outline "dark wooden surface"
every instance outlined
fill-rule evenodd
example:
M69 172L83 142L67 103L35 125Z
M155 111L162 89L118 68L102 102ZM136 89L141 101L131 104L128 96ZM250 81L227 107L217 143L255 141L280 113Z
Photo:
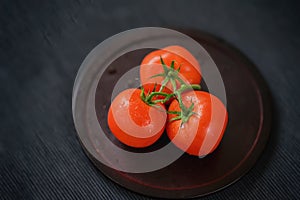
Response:
M112 182L97 170L83 152L76 136L72 118L71 106L72 88L77 71L84 58L93 47L110 36L125 30L137 27L148 26L176 27L200 29L213 34L232 44L247 56L258 68L270 88L274 103L274 121L271 132L271 138L262 156L251 171L238 182L226 189L204 198L205 199L299 199L300 159L300 122L299 89L300 63L299 56L300 38L298 1L240 1L236 0L224 1L155 1L151 2L133 1L98 1L94 0L60 1L4 1L0 3L0 100L1 105L0 116L0 199L115 199L119 198L130 199L149 199L129 191Z

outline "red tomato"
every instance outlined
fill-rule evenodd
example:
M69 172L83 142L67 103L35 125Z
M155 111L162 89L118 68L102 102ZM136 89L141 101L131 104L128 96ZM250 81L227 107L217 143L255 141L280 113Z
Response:
M182 124L182 120L177 120L169 122L167 124L166 130L169 137L175 145L181 149L189 154L199 156L204 156L214 151L219 144L223 136L225 129L227 125L228 116L227 111L225 107L221 101L216 97L206 92L200 91L190 91L182 94L182 101L185 106L188 107L194 102L194 109L192 110L196 113L192 115L187 122ZM177 100L175 100L170 104L169 111L181 111ZM168 114L168 121L178 115L172 114Z
M108 124L111 131L119 141L129 146L139 148L146 147L154 143L162 134L165 128L166 121L167 117L166 111L164 106L160 104L154 106L150 106L143 101L140 96L142 90L138 89L127 89L116 96L111 105L109 110L108 117Z
M180 66L179 74L181 78L188 84L200 84L201 79L201 75L200 66L198 62L190 52L184 48L180 46L168 46L168 47L158 50L152 52L145 56L141 64L140 71L140 75L141 83L144 84L151 82L156 83L161 85L165 77L151 77L164 72L160 58L162 58L165 64L170 68L172 61L174 61L174 69L177 70ZM170 82L167 85L168 88L172 88Z

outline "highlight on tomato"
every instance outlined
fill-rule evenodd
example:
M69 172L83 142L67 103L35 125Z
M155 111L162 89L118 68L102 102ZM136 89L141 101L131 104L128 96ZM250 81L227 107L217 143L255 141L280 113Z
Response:
M132 147L141 148L146 147L152 145L156 141L157 141L164 131L166 123L167 116L165 106L159 103L151 105L152 97L145 95L144 90L138 89L127 89L122 92L115 97L111 104L108 115L108 124L111 131L118 140L123 143L127 145Z
M182 94L182 96L177 100L172 101L169 107L168 122L166 128L168 136L173 143L179 148L191 155L202 157L214 151L219 144L222 138L227 125L228 117L227 111L223 103L215 96L209 93L201 91L189 91Z

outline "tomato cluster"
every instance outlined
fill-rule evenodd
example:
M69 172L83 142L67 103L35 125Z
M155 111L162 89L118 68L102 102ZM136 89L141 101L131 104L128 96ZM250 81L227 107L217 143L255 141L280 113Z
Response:
M215 150L222 138L227 125L228 114L226 109L222 102L215 96L207 92L200 91L201 74L200 65L191 53L181 46L170 46L163 49L156 50L146 55L141 64L140 71L141 88L134 88L125 90L118 95L111 104L108 115L108 124L111 131L120 142L132 147L141 148L149 146L156 142L166 130L167 135L176 146L189 154L197 156L204 156Z

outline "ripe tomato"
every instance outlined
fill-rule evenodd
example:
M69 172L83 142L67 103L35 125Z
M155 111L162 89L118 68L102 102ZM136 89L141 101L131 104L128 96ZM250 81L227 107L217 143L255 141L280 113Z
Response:
M111 131L119 141L129 146L139 148L146 147L152 144L159 139L165 128L167 116L165 108L162 104L158 104L154 106L150 106L143 101L140 96L142 91L139 89L127 89L120 93L116 97L113 101L110 107L108 115L108 124Z
M156 83L161 85L165 77L152 77L155 75L160 74L165 72L162 66L161 57L166 65L170 68L172 61L174 61L174 69L177 70L179 69L179 74L182 79L188 84L200 84L201 79L201 75L200 66L198 62L190 52L184 48L180 46L169 46L160 50L156 50L146 55L141 64L140 69L140 75L141 83L144 84L151 82ZM172 88L170 82L167 85L168 88Z
M223 136L227 123L228 116L227 111L225 107L221 101L216 97L206 92L200 91L190 91L182 94L182 101L185 106L189 107L193 101L194 105L193 112L196 112L189 119L187 122L182 124L182 120L178 120L172 121L167 123L166 130L169 137L176 146L185 151L189 154L199 156L204 156L214 151L219 144ZM170 104L169 111L181 111L177 100L175 100ZM172 114L168 114L168 121L178 115Z

